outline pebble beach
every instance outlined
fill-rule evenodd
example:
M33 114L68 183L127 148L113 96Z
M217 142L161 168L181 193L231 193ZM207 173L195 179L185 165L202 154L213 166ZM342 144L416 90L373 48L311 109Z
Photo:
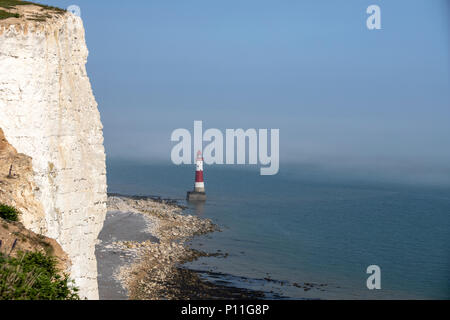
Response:
M187 242L196 236L218 231L219 227L210 220L201 218L183 213L183 207L169 200L164 200L147 197L139 197L115 195L108 197L108 212L104 228L100 234L96 250L96 254L98 262L100 298L114 300L130 299L134 300L207 299L251 299L264 297L263 292L220 285L205 280L197 273L184 267L184 263L195 260L199 257L221 255L222 253L209 253L191 249Z

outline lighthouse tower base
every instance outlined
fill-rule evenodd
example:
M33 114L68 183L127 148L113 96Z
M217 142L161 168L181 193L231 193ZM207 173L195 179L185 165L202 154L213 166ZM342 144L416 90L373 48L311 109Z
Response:
M187 193L187 200L190 201L206 201L206 194L205 192L189 191Z

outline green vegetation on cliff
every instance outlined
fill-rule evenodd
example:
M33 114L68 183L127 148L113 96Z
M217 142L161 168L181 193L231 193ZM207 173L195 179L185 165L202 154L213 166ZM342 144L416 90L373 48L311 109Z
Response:
M2 10L0 10L0 20L2 19L6 19L11 17L18 18L20 17L20 15L16 13L12 13Z
M13 207L6 205L0 203L0 218L2 218L9 221L18 221L19 215L19 211Z
M56 267L56 261L54 257L38 252L19 253L16 258L0 252L0 300L79 300L78 289L72 285L74 284L69 278L67 274L61 275L59 271Z
M77 293L78 289L74 287L72 282L67 274L62 274L58 268L58 260L53 256L54 250L51 244L45 241L43 236L37 235L37 239L33 239L30 235L24 232L17 231L19 217L19 212L16 208L6 205L0 203L0 216L1 226L4 230L0 237L0 300L76 300L80 298ZM21 243L28 245L27 252L18 251L16 255L14 250L21 246ZM12 243L11 247L4 245L9 242ZM13 239L8 239L10 235Z

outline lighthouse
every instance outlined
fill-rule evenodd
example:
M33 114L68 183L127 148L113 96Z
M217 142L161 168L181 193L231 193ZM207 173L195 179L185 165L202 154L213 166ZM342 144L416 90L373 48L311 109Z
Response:
M197 151L195 179L194 190L195 191L188 191L187 196L187 200L190 201L204 201L206 200L206 196L204 183L203 168L203 159L201 151Z

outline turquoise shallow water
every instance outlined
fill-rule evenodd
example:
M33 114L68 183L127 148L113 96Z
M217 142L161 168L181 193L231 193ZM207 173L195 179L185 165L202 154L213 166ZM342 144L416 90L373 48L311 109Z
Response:
M204 205L189 204L188 212L212 219L221 226L222 231L195 239L191 245L206 251L227 253L228 257L213 257L203 258L188 265L192 269L210 272L204 276L212 280L272 292L277 296L299 299L348 299L357 298L392 299L423 298L450 299L450 187L425 187L387 183L366 181L349 177L331 176L318 170L313 174L300 166L283 167L279 175L261 177L256 168L249 169L206 166L205 173L208 199ZM126 194L157 195L184 200L186 191L192 188L194 172L192 166L152 165L121 161L108 161L108 191ZM366 268L373 263L381 267L381 290L368 290L366 286ZM305 283L313 283L312 289L305 290ZM300 288L292 284L300 284Z

